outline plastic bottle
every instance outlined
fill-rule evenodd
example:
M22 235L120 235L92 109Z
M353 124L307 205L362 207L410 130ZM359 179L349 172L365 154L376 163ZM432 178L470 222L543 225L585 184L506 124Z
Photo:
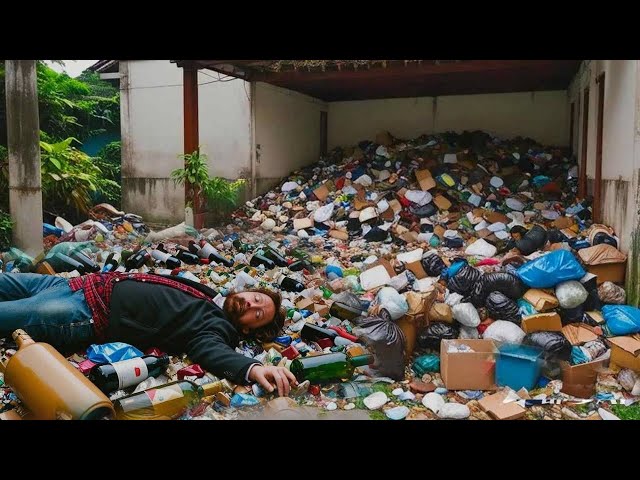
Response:
M163 373L170 361L169 356L165 354L161 356L149 355L111 363L97 365L89 372L89 379L102 391L107 393L137 385L138 384L150 377L156 377Z

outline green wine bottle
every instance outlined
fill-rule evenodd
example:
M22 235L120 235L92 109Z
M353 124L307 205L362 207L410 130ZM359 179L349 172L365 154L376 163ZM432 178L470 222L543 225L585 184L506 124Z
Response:
M323 383L328 383L343 380L350 380L354 372L356 367L372 364L374 360L374 355L361 355L352 357L340 352L327 354L303 357L295 360L291 363L290 370L296 377L299 382L309 380L312 384Z

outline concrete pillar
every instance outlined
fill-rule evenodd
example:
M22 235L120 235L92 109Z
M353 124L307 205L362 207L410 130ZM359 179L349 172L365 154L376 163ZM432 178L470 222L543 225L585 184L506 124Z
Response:
M9 162L10 215L14 221L13 236L14 245L33 257L43 251L41 172L41 161L40 157L38 101L35 60L5 60L7 137Z

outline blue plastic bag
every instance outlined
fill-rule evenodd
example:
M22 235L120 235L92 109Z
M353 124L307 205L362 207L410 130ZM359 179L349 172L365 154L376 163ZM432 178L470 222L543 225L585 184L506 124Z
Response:
M640 332L640 309L627 305L607 305L602 308L602 314L606 324L606 330L613 336L634 334Z
M519 313L523 316L533 315L539 313L533 306L532 304L522 298L521 298L517 300L517 304L519 308Z
M438 355L432 354L428 354L420 356L416 359L412 366L413 371L417 374L421 376L426 373L433 372L440 372L440 359Z
M565 281L581 279L586 273L583 268L571 252L564 250L557 250L522 265L516 272L523 282L531 288L551 288Z
M95 344L91 345L87 350L87 355L88 359L97 364L110 363L139 357L143 356L143 352L128 344L120 342L113 342L111 343L103 344L99 345Z

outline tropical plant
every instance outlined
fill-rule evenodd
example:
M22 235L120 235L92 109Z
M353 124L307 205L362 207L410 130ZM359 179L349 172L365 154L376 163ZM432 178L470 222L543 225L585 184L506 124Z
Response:
M94 164L101 170L102 174L97 183L97 191L93 197L94 203L100 203L107 202L118 208L121 202L121 143L117 141L108 144L103 147L94 158Z
M193 189L193 193L201 193L212 202L221 206L233 206L237 205L239 190L245 183L245 179L240 179L230 182L223 178L219 177L210 177L207 168L207 156L197 150L190 154L179 155L179 158L183 159L185 164L184 168L176 169L171 173L171 177L177 185L188 185ZM192 206L190 201L186 206Z
M77 213L85 213L89 210L91 203L91 193L97 190L100 180L101 170L92 161L91 157L71 146L75 138L70 137L62 141L53 144L42 141L40 143L42 151L41 158L42 185L43 197L48 201L44 204L55 211L62 207L73 207Z
M3 251L7 249L11 246L12 231L13 223L9 214L1 210L0 211L0 251Z

